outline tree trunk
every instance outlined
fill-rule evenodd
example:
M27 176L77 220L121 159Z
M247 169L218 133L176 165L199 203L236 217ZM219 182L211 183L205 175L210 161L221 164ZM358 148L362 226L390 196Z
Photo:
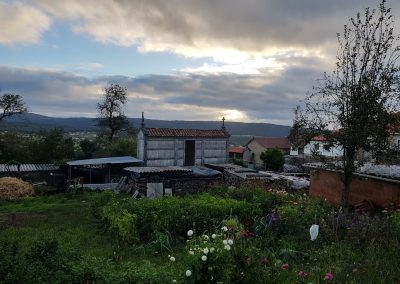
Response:
M344 211L348 211L349 207L349 203L350 187L354 170L355 156L355 150L351 149L347 151L346 150L346 155L344 163L344 177L343 181L344 187L342 192L341 201L341 206L346 210Z

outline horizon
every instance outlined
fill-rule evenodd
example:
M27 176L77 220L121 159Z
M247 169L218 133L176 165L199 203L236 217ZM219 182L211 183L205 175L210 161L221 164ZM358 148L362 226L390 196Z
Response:
M229 121L248 123L266 123L288 126L292 125L294 108L299 105L324 72L333 72L337 48L336 33L341 33L350 18L367 7L377 8L379 1L340 0L336 1L294 1L253 0L249 3L238 0L210 1L171 1L167 2L151 1L125 1L89 0L82 3L76 0L66 1L29 0L14 1L0 0L0 24L7 28L0 31L0 94L11 92L21 95L31 112L53 117L93 117L97 115L96 105L101 99L104 87L111 83L117 83L127 88L128 98L124 113L129 117L140 117L142 110L156 120L217 121L224 117ZM387 6L391 8L395 16L400 15L400 2L388 1ZM396 33L399 34L399 25L395 23Z
M5 121L16 120L18 120L22 116L31 114L49 118L64 119L72 119L70 118L79 119L96 119L96 117L82 116L54 116L46 115L38 113L31 112L27 112L27 113L15 116L8 117ZM217 119L215 120L190 120L168 119L148 118L145 116L145 122L147 121L146 120L155 121L164 121L175 122L173 121L180 122L182 121L187 122L221 122L222 124L222 121ZM255 122L249 121L249 122L229 120L225 120L225 123L231 123L256 124L267 124L281 126L288 127L292 127L292 125L277 124L265 122ZM142 118L140 117L133 117L129 116L126 118L131 119L136 119L140 120Z

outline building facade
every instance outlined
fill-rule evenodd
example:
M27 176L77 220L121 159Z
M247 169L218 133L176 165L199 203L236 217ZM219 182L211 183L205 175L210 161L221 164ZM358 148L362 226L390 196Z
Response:
M151 166L155 167L162 166L188 166L201 165L211 163L215 164L226 163L228 158L229 134L223 125L221 130L180 129L170 128L146 128L142 126L138 134L137 156L139 160L143 160L145 166Z
M289 154L290 150L290 145L289 140L285 137L254 137L249 141L245 147L246 149L243 156L243 160L250 164L254 164L257 167L262 166L263 162L260 158L260 154L268 150L278 149L285 155Z

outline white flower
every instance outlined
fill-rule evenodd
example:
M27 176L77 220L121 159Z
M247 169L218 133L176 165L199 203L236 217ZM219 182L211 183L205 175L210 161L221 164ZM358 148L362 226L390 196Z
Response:
M171 256L170 259L170 261L175 262L175 257Z
M223 244L226 245L228 244L228 241L227 240L223 240Z
M202 261L206 261L207 260L207 256L204 255L201 257Z
M310 228L310 236L312 241L313 241L317 238L319 231L319 225L313 224Z
M194 251L190 250L189 253L190 255L194 255Z
M210 253L212 253L216 250L213 248L214 247L210 248Z
M224 249L229 251L231 248L231 246L227 244L228 245L225 245Z
M211 238L212 237L214 239L218 236L216 234L212 234Z
M206 247L203 251L204 254L208 254L209 253L209 249L207 248Z
M227 241L229 245L233 245L233 243L234 243L232 239L230 239Z
M192 274L193 273L189 270L187 270L186 273L185 273L187 277L190 277Z
M207 235L203 235L203 237L205 240L209 240L209 236Z
M188 230L187 233L187 234L190 238L193 234L193 230Z
M222 230L226 232L227 230L228 232L228 229L225 225L224 227L223 225Z
M173 281L172 279L172 283L176 283L178 282L174 279Z

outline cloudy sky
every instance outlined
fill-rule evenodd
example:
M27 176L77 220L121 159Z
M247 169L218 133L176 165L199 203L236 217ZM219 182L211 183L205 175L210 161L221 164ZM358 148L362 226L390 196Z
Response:
M330 72L334 67L337 45L336 33L341 32L348 19L366 7L376 7L379 1L361 0L163 0L69 0L62 1L46 0L0 1L0 92L12 92L21 94L32 112L59 117L82 116L96 117L96 104L100 101L104 87L110 83L118 83L127 87L129 96L126 112L127 116L138 117L143 110L147 117L156 119L215 120L225 116L228 120L262 122L290 125L293 118L293 109L303 98L323 72ZM389 0L388 4L396 18L400 18L400 1Z

